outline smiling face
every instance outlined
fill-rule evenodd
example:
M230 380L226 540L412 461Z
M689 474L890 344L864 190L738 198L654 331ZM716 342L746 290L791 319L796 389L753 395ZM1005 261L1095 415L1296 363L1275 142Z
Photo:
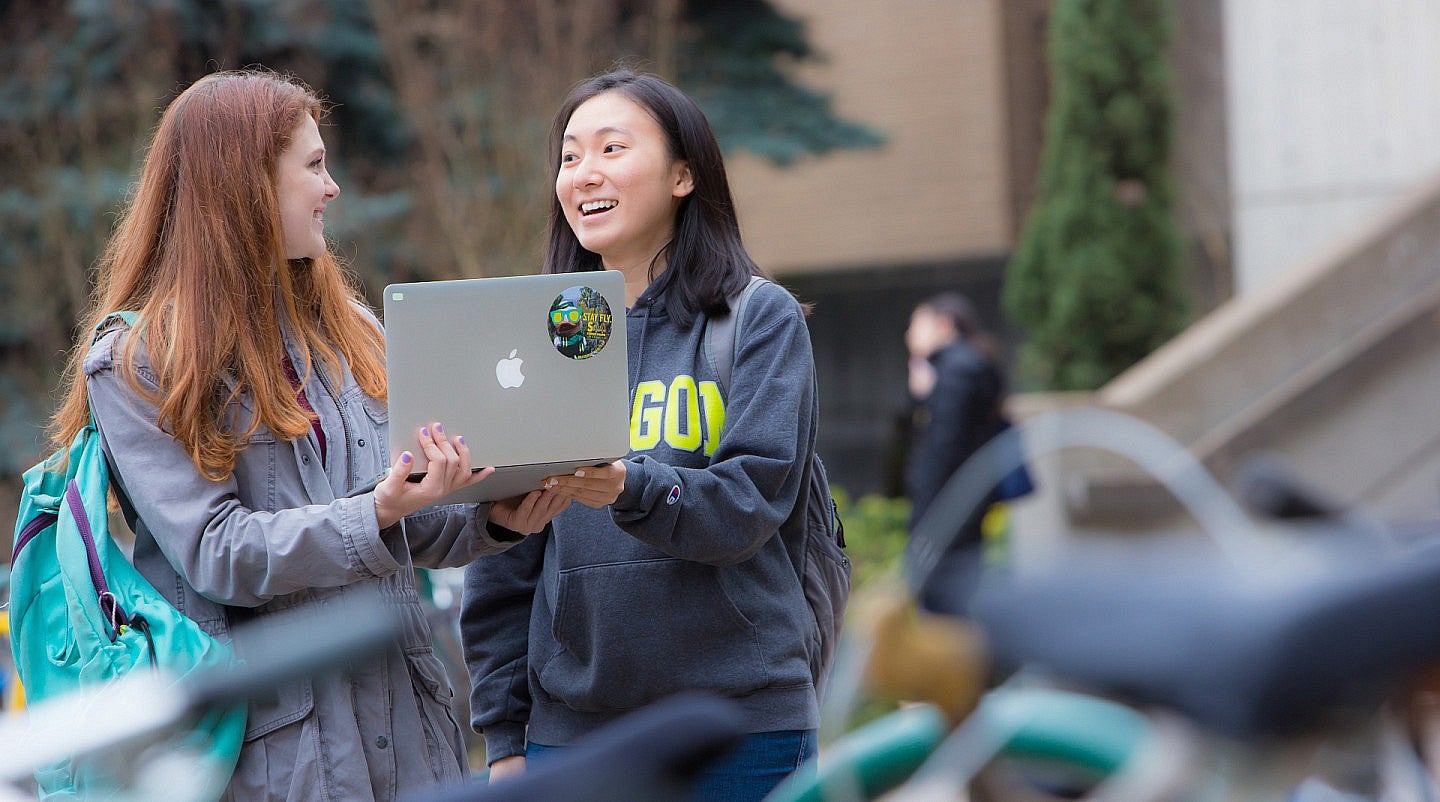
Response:
M286 259L318 258L326 252L323 215L326 205L339 194L339 188L329 175L325 162L325 148L315 120L307 113L294 131L288 144L277 159L277 191Z
M672 238L677 207L695 187L687 164L672 157L663 131L646 109L616 90L595 96L575 109L565 129L555 192L569 225L584 248L600 255L605 267L625 271L648 270L651 261Z

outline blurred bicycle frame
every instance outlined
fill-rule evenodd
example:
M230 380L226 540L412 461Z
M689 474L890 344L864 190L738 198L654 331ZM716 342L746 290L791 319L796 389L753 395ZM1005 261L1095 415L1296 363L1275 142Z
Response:
M1440 607L1440 526L1426 526L1412 539L1365 515L1337 509L1271 470L1260 475L1302 518L1256 520L1174 441L1135 419L1099 410L1070 410L1025 423L1008 443L988 444L953 477L912 539L907 588L919 588L941 562L949 537L1020 455L1023 430L1043 449L1087 447L1116 451L1145 467L1177 497L1211 538L1210 544L1126 541L1122 549L1107 551L1096 542L1075 543L1051 566L987 575L977 588L962 590L948 617L913 609L913 592L892 590L873 621L857 615L825 714L832 748L853 765L822 767L816 783L795 783L774 801L875 799L887 789L869 787L859 758L844 749L846 721L867 695L896 696L949 708L950 731L885 799L1108 800L1422 800L1436 798L1434 784L1412 744L1403 706L1411 679L1440 661L1440 629L1428 624ZM896 689L895 663L920 664L925 670ZM957 676L972 694L973 710L956 713ZM1188 660L1211 672L1184 670Z
M1406 539L1378 522L1349 512L1295 520L1257 521L1174 444L1135 421L1092 411L1029 422L1009 431L1016 440L979 451L948 484L916 532L907 584L855 600L824 709L819 765L778 788L766 802L841 800L1153 800L1404 800L1440 798L1413 744L1404 706L1412 679L1440 661L1440 628L1428 624L1440 607L1440 545L1430 528ZM990 574L952 611L917 610L913 593L939 561L952 522L964 519L1012 465L995 454L1019 455L1018 438L1027 433L1054 448L1142 442L1138 462L1157 474L1215 539L1209 546L1135 543L1114 554L1087 542L1066 555L1060 569ZM0 802L27 798L18 783L39 767L78 754L109 756L130 788L114 799L203 799L224 778L206 775L173 737L199 709L242 698L297 671L318 671L360 648L374 648L376 631L355 632L328 621L314 631L269 639L276 647L243 670L177 689L151 674L34 707L0 723L0 782ZM698 698L662 702L597 732L546 768L490 786L480 782L415 797L412 802L497 802L562 796L574 802L680 799L688 777L742 734L725 700ZM867 697L906 698L911 704L852 731L851 718ZM1366 626L1387 612L1383 632Z

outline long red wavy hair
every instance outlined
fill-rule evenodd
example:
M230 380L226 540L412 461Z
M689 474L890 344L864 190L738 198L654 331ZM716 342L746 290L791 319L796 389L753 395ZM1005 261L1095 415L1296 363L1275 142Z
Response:
M56 448L65 445L88 423L89 411L83 363L94 329L109 311L138 311L143 341L159 380L158 424L185 446L199 471L216 482L232 474L238 453L261 423L285 440L304 436L311 424L284 372L281 318L287 320L305 361L296 368L306 376L313 354L331 375L338 375L344 358L363 390L376 399L387 396L383 335L361 311L362 295L337 259L328 252L319 259L286 260L277 197L277 160L306 114L319 121L324 109L318 97L300 81L264 70L212 73L187 88L166 108L152 140L137 187L99 261L97 285L68 361L62 403L48 429ZM226 430L224 408L248 394L256 412L245 431ZM133 349L124 349L117 364L132 386L143 392L135 377Z

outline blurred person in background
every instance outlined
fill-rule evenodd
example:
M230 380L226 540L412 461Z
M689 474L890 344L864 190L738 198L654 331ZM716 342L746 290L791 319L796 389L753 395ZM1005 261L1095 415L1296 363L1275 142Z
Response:
M247 800L391 800L420 788L460 782L468 773L459 728L450 711L451 692L413 585L413 567L461 566L479 555L502 550L543 527L564 502L558 495L540 492L494 504L433 507L444 495L487 478L489 470L472 473L468 445L436 423L419 431L417 444L431 461L423 481L408 482L411 451L389 462L383 332L324 240L324 211L340 192L326 165L321 100L299 81L259 69L207 75L182 92L166 109L150 143L136 190L100 262L97 289L81 326L65 379L64 400L51 425L54 443L65 444L94 417L134 541L135 566L174 605L222 642L246 622L298 607L344 616L348 600L369 593L393 608L403 632L384 652L312 679L295 680L250 704L243 746L225 798ZM138 314L134 329L107 313L123 310ZM389 474L370 492L353 491L388 468Z
M747 308L726 397L718 393L716 368L704 354L704 329L760 271L743 245L719 146L706 118L690 97L657 77L621 70L584 81L569 94L555 118L549 145L555 179L546 273L617 269L625 275L632 402L631 454L613 464L556 478L557 491L577 500L545 530L509 552L477 560L469 569L461 624L472 678L473 725L485 735L493 782L554 756L609 721L683 690L734 700L750 733L731 753L703 769L693 799L738 802L761 799L814 753L820 708L809 659L819 631L801 585L805 531L805 492L818 412L811 345L802 306L777 283L759 284Z
M928 298L914 308L905 336L908 355L908 387L911 404L910 441L905 471L905 491L912 504L910 528L913 532L950 477L970 456L1004 427L1003 407L1005 384L998 362L998 346L993 336L982 327L970 301L960 293L946 292ZM950 605L941 599L942 587L971 578L980 569L983 517L990 503L980 505L966 520L953 522L960 532L925 587L921 589L921 604L940 609Z

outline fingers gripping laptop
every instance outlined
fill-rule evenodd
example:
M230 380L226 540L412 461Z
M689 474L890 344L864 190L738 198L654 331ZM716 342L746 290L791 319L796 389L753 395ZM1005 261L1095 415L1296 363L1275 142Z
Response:
M536 490L545 477L613 461L628 454L628 377L623 276L617 271L589 272L391 284L383 291L389 389L389 439L391 463L406 449L414 455L412 479L423 475L428 461L416 444L418 428L440 421L448 432L465 436L475 468L494 466L494 475L446 498L445 502L492 501Z

